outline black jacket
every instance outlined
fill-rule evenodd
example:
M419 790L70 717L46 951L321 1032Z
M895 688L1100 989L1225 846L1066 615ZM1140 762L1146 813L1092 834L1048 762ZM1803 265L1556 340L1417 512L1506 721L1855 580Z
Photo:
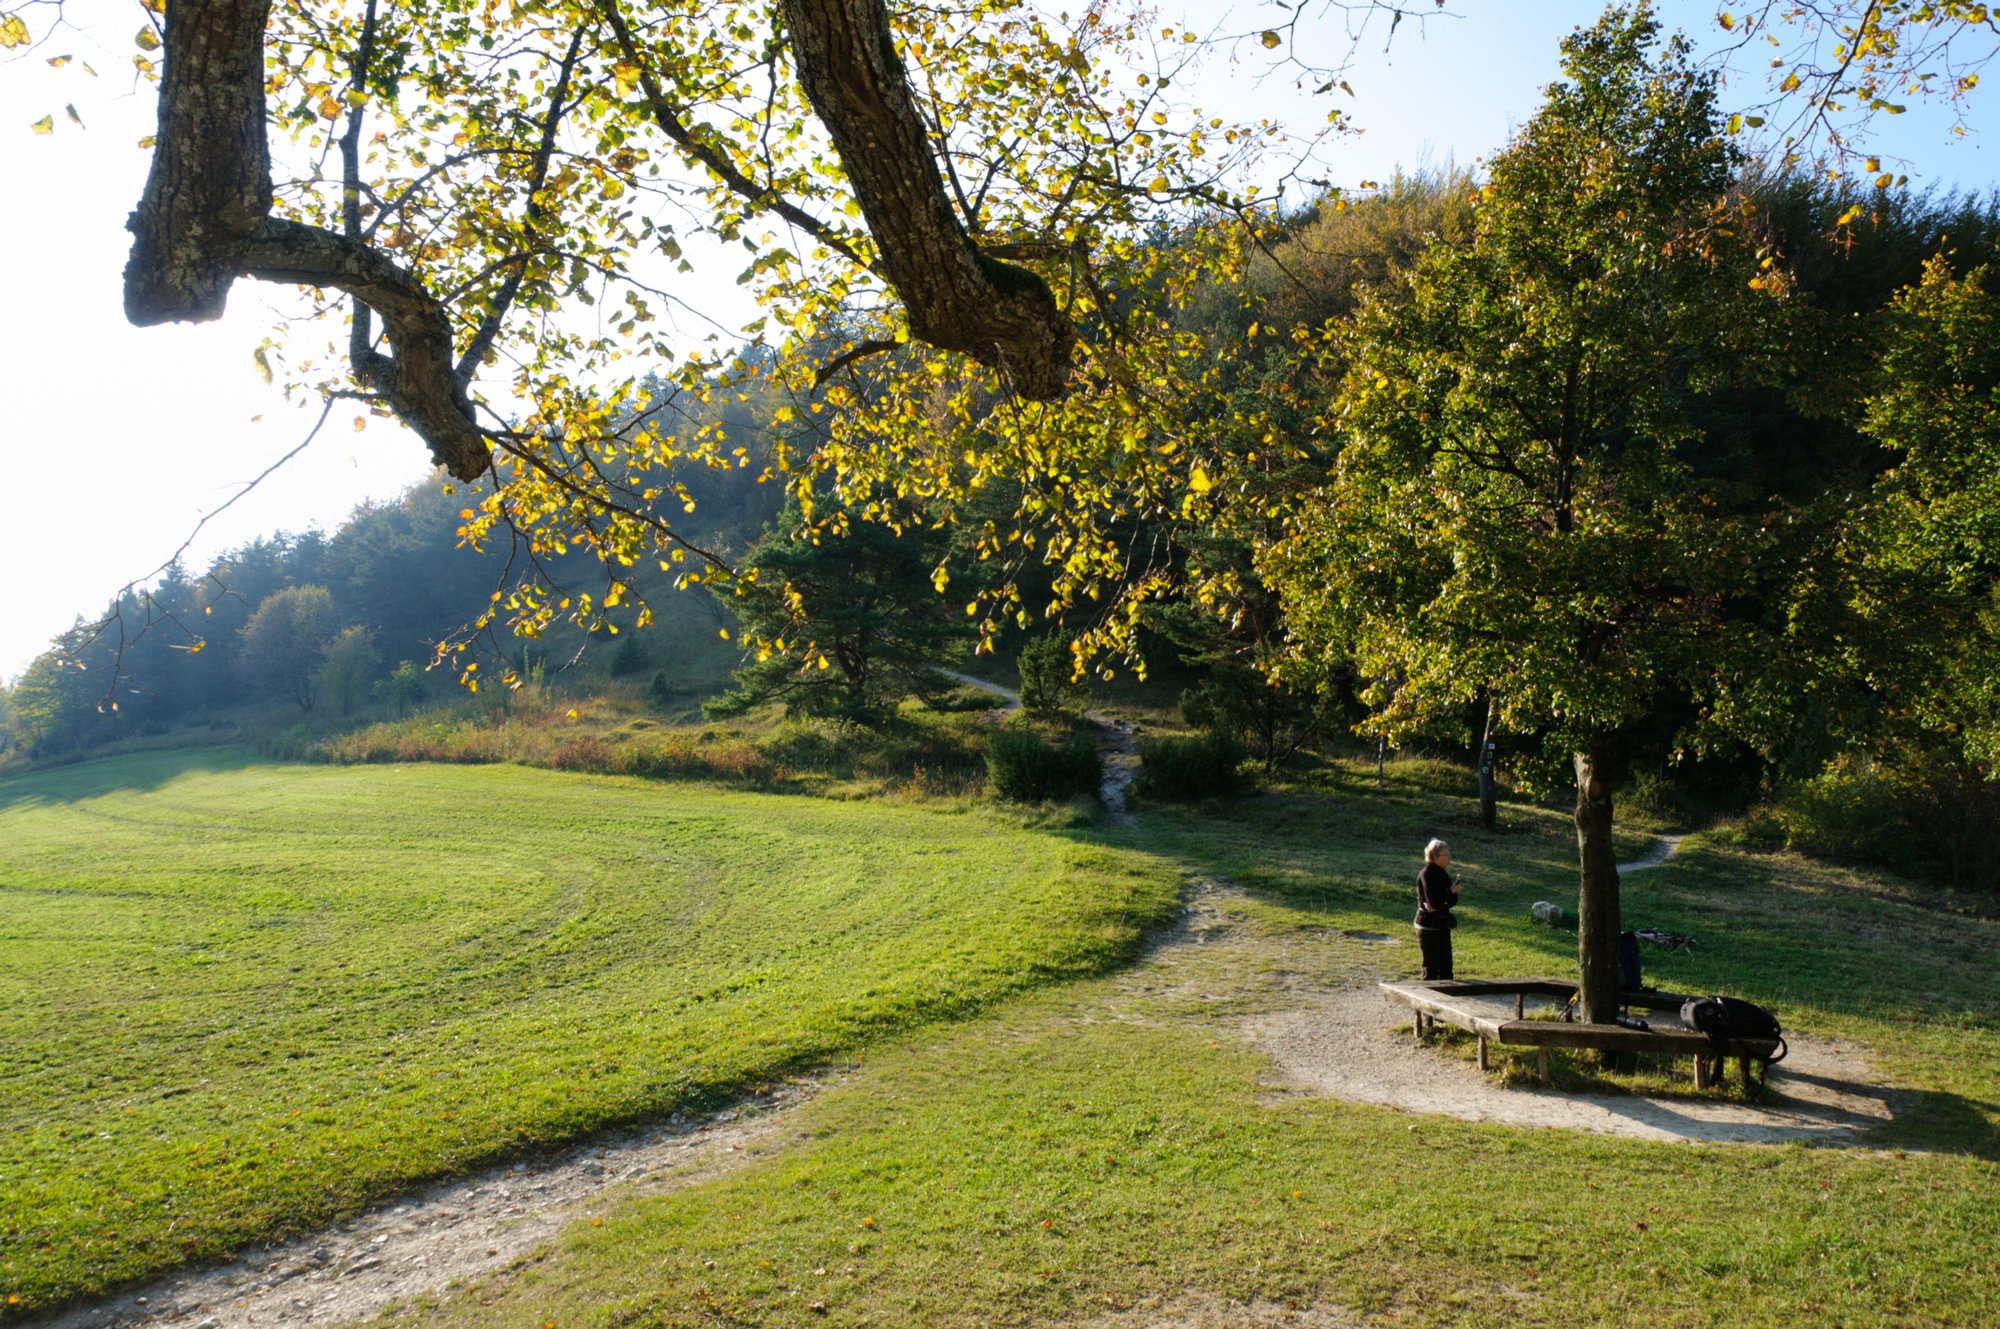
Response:
M1415 919L1415 927L1427 929L1449 929L1456 927L1456 919L1452 911L1455 900L1451 876L1445 869L1433 863L1427 863L1416 879L1420 907ZM1424 904L1431 906L1429 910L1423 909Z

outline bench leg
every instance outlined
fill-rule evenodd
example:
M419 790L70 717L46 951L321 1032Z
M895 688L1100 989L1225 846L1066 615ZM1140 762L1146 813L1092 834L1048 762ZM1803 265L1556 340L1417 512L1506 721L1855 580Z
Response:
M1479 1070L1484 1072L1489 1069L1488 1046L1488 1039L1482 1034L1478 1039L1477 1050L1477 1065Z
M1545 1085L1549 1084L1549 1053L1547 1047L1544 1046L1538 1049L1538 1076L1541 1084Z
M1752 1058L1745 1056L1740 1059L1740 1065L1743 1089L1746 1095L1749 1095L1752 1089Z
M1694 1083L1697 1090L1704 1090L1708 1087L1707 1080L1707 1062L1705 1057L1699 1054L1694 1057Z

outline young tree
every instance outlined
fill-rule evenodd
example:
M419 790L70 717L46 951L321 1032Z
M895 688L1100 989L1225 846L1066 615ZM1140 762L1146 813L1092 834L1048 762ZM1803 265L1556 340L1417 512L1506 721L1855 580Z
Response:
M934 695L944 685L936 670L963 657L973 636L963 617L954 615L935 589L945 542L918 523L898 531L880 522L853 520L839 534L812 526L794 501L746 558L743 577L728 594L754 658L736 674L738 688L703 707L711 715L739 714L756 705L781 700L787 713L875 726L889 720L902 697Z
M1535 730L1570 758L1576 781L1582 1003L1588 1019L1609 1021L1618 1009L1618 879L1612 842L1612 787L1618 730L1669 689L1710 687L1736 653L1757 648L1756 622L1740 616L1768 550L1756 498L1703 471L1703 435L1692 410L1704 388L1768 373L1783 281L1758 257L1730 185L1734 161L1716 112L1714 78L1690 65L1685 40L1660 41L1657 22L1643 9L1615 11L1563 43L1564 80L1493 164L1471 243L1434 245L1413 272L1408 299L1368 299L1343 331L1348 369L1333 416L1345 440L1326 482L1294 509L1287 536L1265 552L1262 567L1285 599L1296 644L1315 653L1351 652L1379 727L1392 737L1452 719L1489 693L1509 730Z
M340 629L329 591L321 586L293 586L276 591L263 600L240 631L239 670L255 689L291 700L306 712L312 711L318 699L326 648Z
M380 657L373 643L373 634L365 627L354 625L344 628L322 647L322 663L317 672L318 694L332 704L342 718L350 716L370 692L372 678L380 663Z
M1017 657L1021 706L1029 715L1052 716L1081 711L1088 705L1089 682L1076 676L1076 659L1069 643L1060 632L1050 631L1032 639L1022 647Z

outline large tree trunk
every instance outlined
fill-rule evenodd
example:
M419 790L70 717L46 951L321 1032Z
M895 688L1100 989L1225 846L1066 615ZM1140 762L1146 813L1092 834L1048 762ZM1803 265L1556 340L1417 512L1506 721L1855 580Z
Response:
M124 276L127 319L139 327L172 321L206 321L222 315L230 285L239 272L230 246L262 223L272 204L266 125L263 55L269 0L178 0L165 15L165 54L160 78L157 142L142 199L127 224L135 239Z
M960 352L999 369L1014 391L1031 399L1056 399L1066 392L1076 332L1039 275L983 254L969 237L946 192L931 138L913 99L883 0L782 0L789 40L802 86L832 140L878 248L877 267L903 302L913 335L936 347Z
M1623 981L1616 954L1621 927L1619 895L1620 882L1612 839L1613 814L1609 742L1600 737L1574 753L1577 788L1575 812L1581 871L1578 914L1579 951L1582 1017L1589 1022L1610 1023L1621 1013Z
M436 460L460 479L473 480L489 468L488 437L479 425L467 390L491 332L477 335L462 360L455 354L453 311L411 270L357 236L273 218L263 67L269 0L175 0L165 23L157 146L144 195L128 224L135 238L124 279L127 316L137 325L218 317L234 278L245 277L339 289L382 316L392 356L370 346L365 318L356 320L353 373L425 439ZM781 0L800 79L834 142L879 251L874 266L902 298L915 337L995 366L1024 397L1052 400L1066 392L1077 333L1040 276L981 252L954 211L897 52L885 0ZM711 149L705 156L733 189L790 217L783 202ZM689 130L672 118L647 70L649 95L660 104L663 128L692 144ZM606 15L629 50L633 36L614 2L606 0ZM553 141L553 117L542 138Z

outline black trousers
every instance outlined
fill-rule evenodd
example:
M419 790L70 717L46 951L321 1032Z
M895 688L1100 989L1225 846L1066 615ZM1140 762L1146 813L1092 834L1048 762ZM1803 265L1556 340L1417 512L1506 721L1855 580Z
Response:
M1450 929L1440 928L1416 928L1422 959L1424 980L1453 980L1452 933Z

